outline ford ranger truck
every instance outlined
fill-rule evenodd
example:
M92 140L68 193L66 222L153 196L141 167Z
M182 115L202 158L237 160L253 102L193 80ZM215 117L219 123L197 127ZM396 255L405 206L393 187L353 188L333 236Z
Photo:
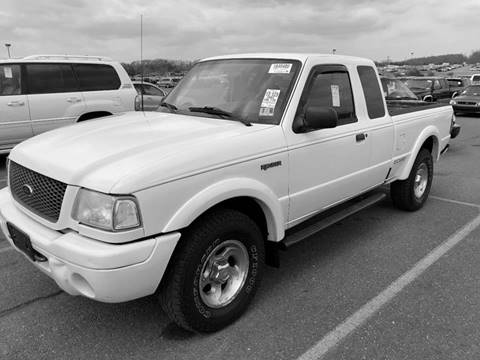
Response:
M383 185L388 184L393 205L408 212L420 209L427 199L432 182L434 164L448 145L453 116L451 107L437 104L389 109L386 105L377 71L373 61L361 58L331 55L279 54L245 54L210 58L198 62L164 100L157 112L133 112L69 126L36 136L16 146L8 157L8 187L0 191L0 226L8 241L36 267L54 280L65 292L104 302L122 302L154 294L169 317L181 327L198 332L216 331L230 324L246 310L258 287L266 264L278 264L277 250L306 238L329 225L386 197Z

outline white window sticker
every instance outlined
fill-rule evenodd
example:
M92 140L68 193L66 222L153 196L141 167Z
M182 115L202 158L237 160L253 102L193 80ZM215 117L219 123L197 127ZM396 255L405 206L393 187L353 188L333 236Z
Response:
M4 72L5 78L13 78L12 69L11 67L4 67Z
M337 85L331 85L332 107L340 107L340 101L339 86Z
M261 107L263 108L260 108L259 116L273 116L274 114L274 109L272 108L267 108Z
M390 82L388 83L387 84L387 88L388 94L392 94L391 93L396 91L396 86L395 82Z
M275 63L271 65L268 73L279 74L289 74L291 70L292 66L292 64L290 63Z
M260 110L259 115L262 116L273 116L274 114L274 110L280 94L280 90L278 89L267 89L265 93L264 97L262 101Z

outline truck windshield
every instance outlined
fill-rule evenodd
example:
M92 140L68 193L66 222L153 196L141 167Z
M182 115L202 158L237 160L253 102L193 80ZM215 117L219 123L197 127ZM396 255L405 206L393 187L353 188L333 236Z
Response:
M406 85L411 89L429 89L431 88L432 80L414 79L409 79L406 81Z
M290 93L300 68L300 62L296 60L270 59L226 59L224 60L214 60L197 63L163 101L169 106L161 106L157 111L169 111L196 116L223 118L227 120L240 120L247 123L279 124ZM217 111L199 111L199 109L213 109ZM221 112L230 114L228 116L222 116Z
M418 97L403 83L399 79L387 78L382 77L381 80L382 85L386 100L418 100Z

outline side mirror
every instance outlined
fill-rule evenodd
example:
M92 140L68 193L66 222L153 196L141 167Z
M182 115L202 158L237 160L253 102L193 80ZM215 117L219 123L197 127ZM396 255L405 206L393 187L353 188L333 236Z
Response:
M338 120L338 116L336 110L330 107L309 106L306 110L304 119L303 126L306 131L310 131L327 128L333 128L337 126Z

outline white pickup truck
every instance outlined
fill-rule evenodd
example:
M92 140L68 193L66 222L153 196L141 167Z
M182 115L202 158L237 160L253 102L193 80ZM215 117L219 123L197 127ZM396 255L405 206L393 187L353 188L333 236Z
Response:
M433 164L448 146L453 118L452 107L434 104L427 106L395 109L395 116L389 114L374 63L367 59L328 55L282 54L248 54L210 58L200 61L165 99L157 112L124 114L58 129L27 140L12 149L8 164L8 187L0 191L0 226L10 243L68 293L106 302L121 302L157 293L163 308L174 321L184 328L202 332L215 331L233 322L247 308L259 284L265 264L278 264L277 250L310 236L328 225L384 198L386 193L371 190L390 183L393 205L411 211L421 208L428 196L432 182Z

